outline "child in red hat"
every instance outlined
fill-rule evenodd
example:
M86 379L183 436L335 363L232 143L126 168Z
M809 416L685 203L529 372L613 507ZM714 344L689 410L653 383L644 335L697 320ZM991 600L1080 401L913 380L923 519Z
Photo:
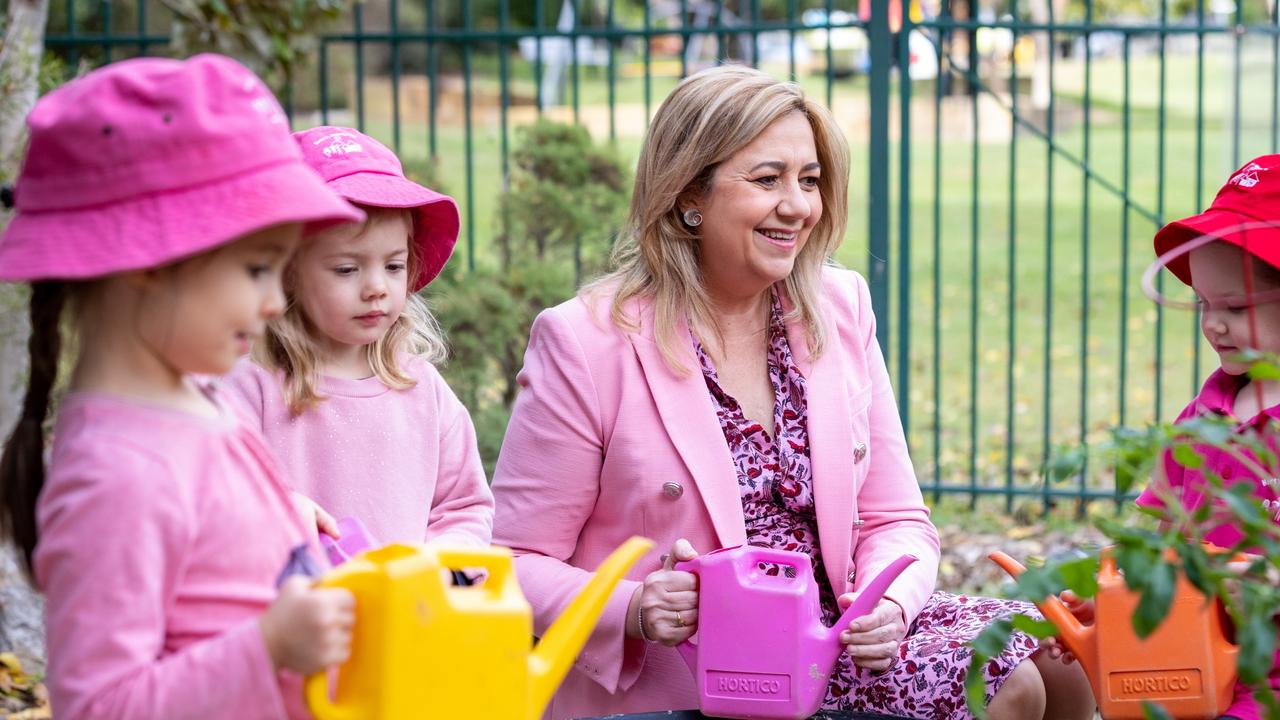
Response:
M1243 351L1280 354L1280 155L1265 155L1251 161L1234 173L1205 212L1166 225L1154 239L1155 252L1177 278L1193 288L1201 307L1201 331L1219 356L1220 367L1207 378L1196 398L1178 415L1177 422L1203 416L1229 417L1239 432L1258 431L1275 452L1278 446L1272 423L1280 419L1280 382L1249 378L1249 362ZM1137 498L1138 507L1163 517L1170 501L1181 505L1189 515L1202 507L1208 498L1206 474L1220 478L1225 485L1252 483L1254 495L1280 520L1276 478L1258 477L1254 469L1219 447L1196 446L1204 462L1197 468L1184 467L1168 453L1155 477ZM1229 514L1212 515L1203 539L1221 548L1233 548L1245 537ZM1222 720L1261 720L1261 712L1248 687L1237 683L1233 700ZM1069 595L1065 598L1081 620L1092 619L1092 605ZM1280 652L1270 675L1271 689L1280 691ZM1051 655L1062 651L1053 645Z

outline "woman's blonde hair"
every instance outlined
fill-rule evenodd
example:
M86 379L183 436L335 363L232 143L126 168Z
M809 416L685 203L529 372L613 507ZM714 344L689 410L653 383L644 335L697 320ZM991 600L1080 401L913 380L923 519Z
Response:
M638 329L638 318L630 317L624 306L635 297L651 297L654 303L656 340L667 365L681 374L688 371L679 359L677 329L681 320L719 335L699 268L699 235L683 223L677 201L690 195L709 191L717 167L746 146L774 122L796 111L804 115L812 128L821 171L818 186L824 210L785 281L786 292L794 307L791 317L802 322L813 356L821 354L826 338L819 314L820 272L842 240L846 226L849 148L830 111L806 97L798 86L744 66L728 65L704 70L684 80L661 104L650 126L639 157L628 221L613 253L614 271L583 290L616 289L611 309L612 321L630 332Z
M269 323L265 338L253 348L252 357L263 368L284 373L284 399L295 417L326 399L318 392L320 355L314 336L319 331L305 315L297 298L297 255L285 273L286 309L282 315ZM399 356L403 353L415 355L433 363L443 360L446 353L442 330L423 299L411 291L401 314L381 338L367 346L367 357L374 374L384 385L399 390L413 387L417 381L402 368ZM412 236L416 218L410 210L361 206L368 216L352 238L360 238L375 224L397 217L404 217L411 233L408 243L407 277L416 278L422 261Z

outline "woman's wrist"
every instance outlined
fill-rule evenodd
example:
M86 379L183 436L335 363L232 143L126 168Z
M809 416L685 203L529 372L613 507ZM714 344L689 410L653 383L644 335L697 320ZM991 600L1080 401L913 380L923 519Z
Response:
M640 605L637 610L637 624L639 632L639 637L647 643L653 643L657 641L650 638L646 632L644 622L645 624L643 605Z
M648 642L655 642L650 639L644 626L644 612L640 601L643 590L643 586L636 588L627 609L627 621L625 625L625 636L633 638L638 638Z

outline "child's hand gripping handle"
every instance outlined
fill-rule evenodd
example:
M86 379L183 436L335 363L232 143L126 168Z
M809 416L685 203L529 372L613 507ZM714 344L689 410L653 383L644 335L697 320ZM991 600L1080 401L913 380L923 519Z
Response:
M1080 622L1070 610L1058 597L1051 595L1035 603L1047 619L1057 627L1059 636L1068 649L1079 659L1091 661L1095 655L1096 633L1096 626L1086 626ZM1016 579L1027 568L1003 552L995 551L987 557Z
M360 720L369 716L365 708L353 705L340 705L330 700L329 671L323 670L306 677L304 684L304 696L309 707L316 720ZM332 571L315 581L314 588L333 587L351 589L358 587L364 577L373 577L375 571L373 567L356 563L350 563ZM357 597L356 622L352 631L352 645L353 653L358 641L360 631L359 612L359 601ZM341 673L345 664L335 672Z

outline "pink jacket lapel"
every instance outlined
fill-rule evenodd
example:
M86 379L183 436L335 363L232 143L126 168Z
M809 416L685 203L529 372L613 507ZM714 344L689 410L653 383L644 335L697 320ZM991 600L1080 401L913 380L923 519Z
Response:
M729 547L747 543L736 471L691 344L682 345L687 351L681 359L689 372L682 377L669 368L654 341L651 305L646 302L633 306L642 322L641 331L630 336L651 394L671 444L675 447L698 488L722 547ZM688 334L684 325L678 331L681 337ZM697 548L703 553L711 548Z
M787 335L793 358L807 382L807 403L809 444L819 541L831 587L839 594L846 587L845 564L851 556L850 548L856 501L852 480L854 474L851 454L854 441L842 365L839 358L840 344L834 328L829 325L826 351L815 360L811 356L803 326L797 322L787 322ZM791 304L783 293L783 312L791 311Z
M683 378L668 367L653 338L652 312L649 303L638 303L632 308L641 320L641 330L630 337L665 430L698 487L722 546L727 547L747 542L736 471L691 345L685 345L682 359L689 371ZM802 326L788 321L787 332L794 359L808 382L808 429L819 537L831 585L840 593L847 585L844 575L849 556L855 511L852 456L853 438L845 383L839 356L838 341L831 327L827 351L815 361L811 356ZM682 325L678 332L682 335L688 332ZM789 310L789 303L784 299L784 310Z

